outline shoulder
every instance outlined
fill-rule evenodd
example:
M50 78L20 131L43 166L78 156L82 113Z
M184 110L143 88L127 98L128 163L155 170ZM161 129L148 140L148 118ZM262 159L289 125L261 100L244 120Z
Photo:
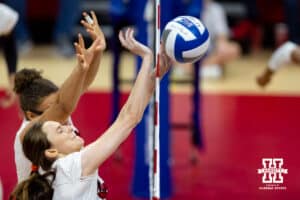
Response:
M63 175L70 178L79 178L81 175L81 170L82 172L81 165L81 151L79 152L75 152L63 157L58 159L53 163L52 168L54 168L56 171L57 175Z
M15 143L20 143L21 145L21 139L23 138L24 134L24 130L26 126L31 122L25 119L23 119L22 123L17 132L16 133L15 139Z
M81 151L79 152L75 152L60 158L55 161L53 165L54 167L63 166L65 168L70 167L74 164L78 164L79 160L81 163Z

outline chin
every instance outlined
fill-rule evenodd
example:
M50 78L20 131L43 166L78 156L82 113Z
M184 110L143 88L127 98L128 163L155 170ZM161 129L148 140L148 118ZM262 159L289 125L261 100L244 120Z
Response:
M80 148L82 148L84 145L84 141L80 136L78 139L80 144Z

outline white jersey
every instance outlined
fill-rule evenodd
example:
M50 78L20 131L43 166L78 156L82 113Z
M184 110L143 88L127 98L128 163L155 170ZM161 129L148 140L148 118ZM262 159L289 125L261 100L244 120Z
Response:
M0 3L0 18L1 16L0 24L0 36L3 35L10 33L15 26L18 20L19 16L17 12L6 5L7 4Z
M17 175L18 183L19 183L25 179L30 175L31 169L31 163L25 156L23 152L22 146L20 138L20 135L29 122L25 119L24 119L21 125L21 126L17 132L15 137L14 146L15 163L16 165Z
M279 69L279 68L291 63L292 61L291 55L292 55L293 50L297 49L298 48L297 44L294 43L290 41L287 41L278 48L272 55L268 63L268 67L273 71L275 71Z
M97 174L98 170L97 170L91 175L84 177L80 175L82 174L81 157L82 151L78 152L72 153L55 161L52 166L56 171L56 175L55 179L53 183L54 194L52 200L60 200L62 199L67 200L98 200L100 199L97 194L97 178L98 178Z

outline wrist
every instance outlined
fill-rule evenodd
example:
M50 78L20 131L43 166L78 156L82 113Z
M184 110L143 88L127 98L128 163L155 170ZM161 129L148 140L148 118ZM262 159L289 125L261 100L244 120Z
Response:
M153 55L151 52L147 53L146 53L141 57L146 60L151 60L149 61L153 60Z

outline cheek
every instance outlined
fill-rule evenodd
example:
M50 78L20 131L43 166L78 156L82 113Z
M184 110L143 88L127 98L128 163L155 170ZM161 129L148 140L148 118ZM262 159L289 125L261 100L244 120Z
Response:
M83 146L84 142L82 138L79 137L73 140L69 140L67 141L63 144L61 145L64 145L65 152L70 153L78 151L80 151Z
M58 151L63 152L65 152L67 146L68 146L67 142L68 144L67 138L62 135L58 135L54 140L53 142L55 143L52 144L54 148L58 149Z

